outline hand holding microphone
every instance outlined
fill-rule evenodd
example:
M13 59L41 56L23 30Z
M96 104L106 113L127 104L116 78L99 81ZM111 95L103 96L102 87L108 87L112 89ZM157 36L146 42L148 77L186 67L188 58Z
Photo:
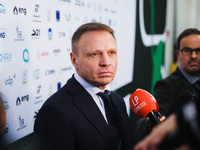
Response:
M161 117L160 113L158 112L159 108L158 104L154 97L148 92L142 89L138 89L130 96L129 101L132 111L138 116L142 118L149 117L153 124L155 125L160 123L160 119L159 121L158 117Z

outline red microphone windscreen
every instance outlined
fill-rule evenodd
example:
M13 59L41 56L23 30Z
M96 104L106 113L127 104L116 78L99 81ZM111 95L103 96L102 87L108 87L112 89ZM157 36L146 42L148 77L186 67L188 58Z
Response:
M142 118L145 118L147 114L154 110L156 113L159 109L159 107L156 100L155 99L150 93L142 89L138 89L130 96L129 101L132 111L138 116Z

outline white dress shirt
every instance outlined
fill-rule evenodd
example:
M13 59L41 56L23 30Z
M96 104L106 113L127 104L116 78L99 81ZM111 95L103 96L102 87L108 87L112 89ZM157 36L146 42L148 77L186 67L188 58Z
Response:
M89 83L79 76L77 72L76 71L74 76L77 81L81 84L92 97L98 107L102 114L105 119L105 120L108 124L105 112L104 103L101 97L96 94L100 92L105 92L103 91L108 90L110 92L109 95L111 92L108 84L104 90L102 90Z

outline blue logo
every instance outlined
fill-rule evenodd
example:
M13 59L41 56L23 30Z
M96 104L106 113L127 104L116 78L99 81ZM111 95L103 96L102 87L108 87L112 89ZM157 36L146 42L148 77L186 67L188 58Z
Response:
M0 15L1 13L4 14L6 13L6 11L5 7L1 4L0 5Z
M50 27L48 30L48 36L49 40L52 40L53 32L52 34L52 29Z
M6 35L5 28L0 28L0 38L5 38Z
M61 82L58 82L57 85L57 90L60 90L61 88Z
M29 62L29 53L27 49L24 49L23 54L23 58L24 62Z
M56 21L59 22L60 20L60 11L56 10Z
M10 53L0 53L0 62L8 62L12 60L12 54Z

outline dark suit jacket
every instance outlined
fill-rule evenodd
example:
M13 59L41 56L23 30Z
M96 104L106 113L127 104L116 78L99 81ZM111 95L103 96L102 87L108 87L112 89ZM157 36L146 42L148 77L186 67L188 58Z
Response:
M157 81L154 87L154 94L153 94L159 105L159 112L160 112L162 116L166 116L167 117L172 113L177 113L185 103L191 100L190 96L186 97L185 98L182 92L184 91L182 90L187 90L193 93L194 93L194 90L192 86L188 81L183 75L178 67L177 68L171 75L170 75L164 79ZM151 130L151 126L150 128L146 119L141 119L138 121L138 125L139 135L143 137L147 135Z
M182 90L187 90L194 94L194 90L192 86L188 81L183 75L178 67L177 68L171 75L170 75L166 78L157 82L154 87L154 96L157 101L159 105L159 112L160 112L162 116L166 116L167 117L172 113L176 113L180 110L181 106L192 99L185 97L184 96L182 92L184 91Z
M33 146L35 150L76 150L110 150L109 139L110 134L108 130L107 125L99 109L93 99L87 91L72 77L72 78L68 80L67 84L63 86L60 90L50 97L44 104L37 115L34 127L34 146ZM118 119L120 127L120 131L122 135L122 150L131 150L133 145L132 137L131 132L130 121L128 116L126 112L126 108L123 100L120 96L113 92L111 92L110 96L114 103L113 102Z

